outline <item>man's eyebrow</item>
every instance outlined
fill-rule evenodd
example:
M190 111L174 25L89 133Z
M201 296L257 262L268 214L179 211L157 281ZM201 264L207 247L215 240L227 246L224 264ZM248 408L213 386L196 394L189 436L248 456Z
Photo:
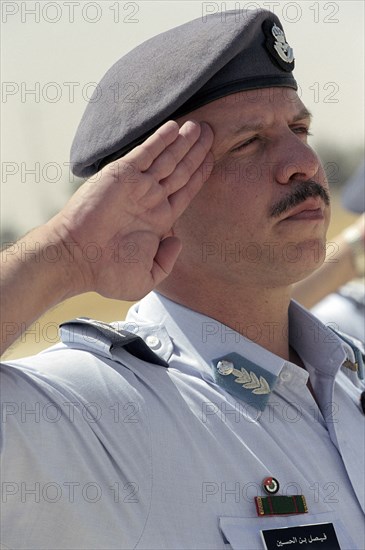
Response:
M255 121L251 122L244 123L238 127L232 132L233 136L246 132L254 132L262 130L265 126L264 121L260 120L256 122ZM292 119L289 124L291 124L303 119L309 119L310 122L313 117L311 112L304 106Z
M294 122L304 119L308 119L311 121L313 117L312 113L305 107L303 107L299 112L298 114L294 116L293 121Z

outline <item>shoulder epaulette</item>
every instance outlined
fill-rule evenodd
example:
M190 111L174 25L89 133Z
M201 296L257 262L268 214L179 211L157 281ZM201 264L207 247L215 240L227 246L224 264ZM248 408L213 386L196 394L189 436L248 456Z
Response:
M142 338L131 332L124 330L118 330L108 323L87 318L79 317L66 322L60 325L60 329L68 329L68 332L79 332L90 327L95 335L100 335L110 343L110 351L117 348L124 348L127 352L141 360L162 366L168 367L168 363L151 350Z
M365 354L365 350L363 345L361 341L356 338L352 336L335 329L333 327L329 327L338 337L350 346L354 354L355 358L355 369L358 373L358 377L362 380L364 379L364 370Z

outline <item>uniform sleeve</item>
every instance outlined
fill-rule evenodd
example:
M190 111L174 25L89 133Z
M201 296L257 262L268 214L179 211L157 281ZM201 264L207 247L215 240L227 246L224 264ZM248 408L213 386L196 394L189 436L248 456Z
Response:
M125 366L88 352L64 348L51 350L30 358L1 365L1 438L3 542L6 546L20 548L129 548L135 546L147 518L151 498L152 476L150 433L147 410L135 374Z

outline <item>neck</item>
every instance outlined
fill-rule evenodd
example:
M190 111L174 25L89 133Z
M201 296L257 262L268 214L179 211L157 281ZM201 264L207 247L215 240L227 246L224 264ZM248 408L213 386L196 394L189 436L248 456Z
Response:
M217 320L273 353L287 360L291 359L288 334L288 310L290 299L291 287L283 287L267 288L243 285L236 288L226 283L206 281L199 278L199 285L189 277L174 277L166 280L158 290L162 294L174 301Z

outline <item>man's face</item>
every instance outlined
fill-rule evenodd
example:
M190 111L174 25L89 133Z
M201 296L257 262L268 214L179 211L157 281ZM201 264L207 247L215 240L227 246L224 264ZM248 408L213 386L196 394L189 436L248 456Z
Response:
M214 170L200 192L175 226L174 233L182 239L183 249L176 267L210 271L212 276L225 277L228 283L240 282L270 284L289 284L304 277L320 265L325 255L325 237L331 212L325 196L328 186L323 169L317 156L307 143L310 116L294 90L286 88L266 88L258 90L236 93L210 103L179 119L179 123L189 119L209 122L214 132L213 154L215 158Z

